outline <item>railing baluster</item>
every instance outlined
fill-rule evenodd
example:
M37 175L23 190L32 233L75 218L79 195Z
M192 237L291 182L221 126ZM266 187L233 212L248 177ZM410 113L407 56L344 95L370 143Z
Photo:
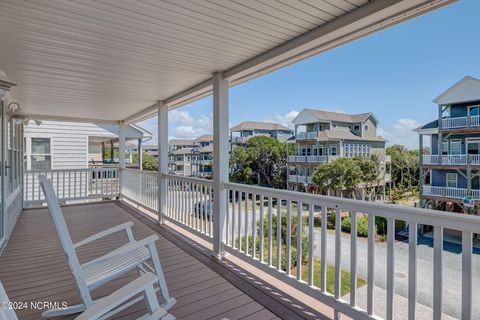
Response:
M462 234L462 308L461 319L472 319L472 232L463 231Z
M368 268L367 275L368 275L367 280L367 313L372 316L374 315L374 292L375 262L375 216L371 214L368 214L368 260L367 270Z
M281 198L277 197L277 229L276 233L277 239L277 270L281 270L281 234L282 226L281 219L282 221L281 208Z
M229 227L231 219L230 202L230 190L228 189L225 190L226 194L226 212L225 227L225 245L228 246L230 241L230 231Z
M303 207L303 203L299 202L297 202L297 220L296 241L296 249L297 253L296 262L296 276L297 280L301 280L302 278L302 222L303 218L302 213Z
M239 191L238 196L238 231L237 235L238 249L240 251L242 251L242 243L241 239L242 231L242 208L243 196L243 192Z
M341 295L341 211L337 206L335 216L335 289L334 291L335 299L340 299Z
M252 258L255 259L256 257L256 200L257 196L256 194L252 194L252 219L251 224L252 244Z
M416 308L417 286L417 236L418 228L416 222L409 222L409 256L408 279L408 318L414 320L416 317Z
M236 223L235 225L236 217L236 193L238 193L234 190L231 190L232 194L232 204L231 209L232 213L231 224L232 222L231 231L231 245L233 249L237 248L237 246L235 242L235 233Z
M262 194L259 195L260 205L260 218L259 237L259 251L260 261L263 262L264 260L264 198Z
M245 193L245 210L244 229L244 251L247 256L249 252L248 239L248 230L249 226L248 221L249 223L248 214L248 207L249 197L249 193Z
M272 241L273 237L272 232L272 197L269 196L268 199L268 265L271 266L272 266Z
M208 198L209 204L209 213L210 217L208 221L209 221L209 235L212 236L213 224L213 190L212 186L208 186L209 194L209 200Z
M350 305L355 308L356 304L356 300L357 278L357 212L351 212L351 232L350 237L351 237L350 266Z
M320 279L321 287L321 291L325 293L326 291L326 270L327 262L326 264L327 254L327 249L326 244L327 246L327 225L328 209L326 206L322 205L321 228L321 274Z
M387 292L386 319L389 320L393 319L394 310L393 306L394 298L394 272L395 268L394 263L394 250L395 232L394 219L390 218L387 218Z
M315 204L312 203L308 204L309 212L309 220L308 218L309 223L308 228L309 228L308 241L309 248L308 253L308 284L309 286L313 286L314 280L314 275L313 271L314 269L314 205Z
M434 226L434 264L433 287L433 319L441 319L442 315L443 305L443 228L439 226Z
M290 276L291 270L291 200L287 200L287 206L286 227L286 274Z

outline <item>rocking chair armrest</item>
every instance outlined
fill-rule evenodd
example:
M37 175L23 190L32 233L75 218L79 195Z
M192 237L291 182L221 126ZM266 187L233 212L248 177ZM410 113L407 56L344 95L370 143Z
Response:
M127 232L127 236L130 232L131 235L131 227L133 226L133 222L129 221L129 222L124 223L105 230L90 236L72 245L75 249L81 246L82 246L99 239L117 232L125 230Z

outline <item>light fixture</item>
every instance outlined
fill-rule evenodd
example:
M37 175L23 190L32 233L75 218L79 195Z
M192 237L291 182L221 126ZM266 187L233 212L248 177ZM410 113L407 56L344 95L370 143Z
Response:
M0 69L0 98L4 97L6 93L7 92L9 91L11 87L16 86L16 84L11 82L7 81L7 77L5 72L4 71Z
M10 114L12 118L17 124L20 124L29 117L28 116L25 112L24 113L20 106L17 102L12 102L8 104L8 109Z

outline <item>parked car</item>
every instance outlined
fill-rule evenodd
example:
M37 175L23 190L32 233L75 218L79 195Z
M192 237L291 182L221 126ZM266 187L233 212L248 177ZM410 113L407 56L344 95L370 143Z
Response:
M210 220L210 216L211 217L213 222L213 204L212 202L207 200L208 201L200 201L194 204L194 213L192 213L192 215L196 215L203 219L204 219L204 217Z

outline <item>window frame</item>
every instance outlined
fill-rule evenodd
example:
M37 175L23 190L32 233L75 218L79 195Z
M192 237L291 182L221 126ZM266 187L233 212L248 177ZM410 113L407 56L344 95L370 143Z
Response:
M50 168L46 171L51 170L53 170L53 152L52 154L53 146L53 137L49 136L45 136L41 135L43 136L33 136L29 137L29 143L27 142L28 153L27 156L29 158L28 169L30 170L34 170L33 167L33 161L34 163L33 157L36 156L50 156ZM49 153L33 153L33 140L35 139L48 139L49 141Z
M458 188L458 175L457 173L447 172L446 175L446 181L445 183L446 187L451 188ZM454 176L455 182L455 187L449 186L449 180L451 183L451 179L449 179L449 175L450 177Z
M449 154L454 155L461 155L462 153L462 140L460 139L453 139L449 140ZM452 146L454 144L458 144L459 146L459 152L454 154Z

